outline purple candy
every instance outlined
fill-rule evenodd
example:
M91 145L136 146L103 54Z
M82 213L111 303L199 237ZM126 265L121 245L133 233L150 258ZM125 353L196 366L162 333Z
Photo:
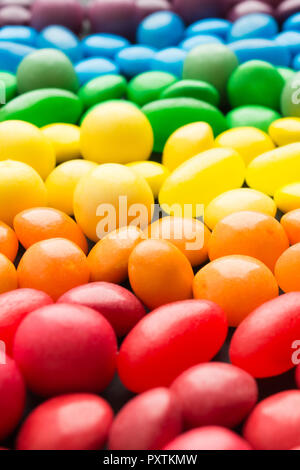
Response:
M31 18L31 14L29 10L23 7L19 6L7 6L0 9L0 25L1 27L7 25L28 25L30 22Z
M21 6L25 8L29 8L33 4L34 0L0 0L0 7L7 6Z
M136 13L137 23L141 22L145 17L155 12L160 11L170 11L171 9L171 5L169 1L167 0L136 0Z
M98 33L102 32L116 34L132 39L134 37L137 24L136 15L135 0L95 0L90 2L87 8L87 15L90 21L92 32Z
M36 0L32 7L32 19L31 26L39 30L41 30L50 25L61 25L66 27L77 33L81 31L83 19L83 9L79 1L80 0Z
M274 13L273 9L270 5L259 0L246 0L236 5L228 12L227 17L228 20L233 22L245 15L256 13L263 13L271 15Z
M278 21L282 22L292 15L300 12L300 0L285 0L278 6L275 12L276 17Z
M174 11L180 15L187 24L192 23L201 19L212 17L219 17L223 15L224 9L224 0L173 0L172 4Z

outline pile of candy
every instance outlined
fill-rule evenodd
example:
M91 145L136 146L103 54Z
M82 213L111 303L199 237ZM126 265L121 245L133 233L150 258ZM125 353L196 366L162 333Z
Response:
M71 30L80 31L83 11L76 1L67 1L71 25L48 25L61 10L42 10L52 2L37 0L31 10L33 26L3 26L0 30L0 353L0 442L4 448L28 449L201 450L300 449L300 21L299 2L288 0L276 6L281 23L273 19L271 5L257 1L231 2L230 19L216 18L225 2L201 2L177 0L167 9L165 0L112 2L105 15L92 14L97 33L79 39ZM115 3L120 15L138 5L146 9L139 19L136 45L128 33L114 30ZM89 5L89 11L101 10L108 1L99 0Z

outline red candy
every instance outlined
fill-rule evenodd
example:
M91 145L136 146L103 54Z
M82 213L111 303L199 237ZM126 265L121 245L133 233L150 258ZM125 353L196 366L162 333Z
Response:
M192 430L176 438L165 447L164 450L251 450L250 445L238 435L228 429L216 426L209 426Z
M165 388L157 388L146 392L134 398L125 405L116 418L111 429L109 440L109 449L114 450L151 450L160 449L174 438L181 432L182 428L181 410L174 393Z
M258 404L250 415L245 425L244 432L245 439L257 450L287 450L300 445L300 390L289 390L274 395L264 400Z
M14 360L6 356L6 364L0 364L0 440L2 440L9 436L13 432L20 420L24 411L25 403L25 387L23 379L19 370Z
M118 285L105 282L96 282L84 285L73 289L64 294L57 302L85 305L98 311L107 319L114 329L117 336L122 337L126 335L138 322L146 313L145 309L140 301L128 290Z
M5 342L7 353L11 355L14 336L18 327L23 319L31 312L39 308L53 303L53 300L48 295L43 292L32 289L25 289L19 289L5 293L0 295L0 340Z
M294 342L300 340L300 292L285 294L262 305L252 312L238 327L233 336L230 347L230 359L233 364L247 371L255 377L268 377L281 374L295 366L293 360L294 346Z
M97 312L84 306L63 304L57 304L39 309L28 315L23 321L16 333L13 352L15 359L23 374L28 387L40 396L52 396L57 394L81 392L100 392L108 385L112 378L115 370L117 347L114 331L105 318Z
M113 418L113 413L108 403L104 400L96 395L84 394L75 394L73 395L66 395L50 399L39 406L30 414L22 426L17 438L17 450L98 450L104 447Z
M121 380L128 389L137 392L141 392L158 386L167 386L181 373L188 368L198 363L208 361L214 357L224 343L227 332L227 321L223 310L213 302L202 300L189 300L177 302L160 307L145 317L136 325L123 342L118 359L118 369Z
M172 384L171 389L175 394L182 407L183 413L184 424L186 428L191 428L210 425L216 425L233 428L239 424L250 412L256 403L258 396L257 386L255 380L246 372L230 364L213 362L195 366L182 373Z

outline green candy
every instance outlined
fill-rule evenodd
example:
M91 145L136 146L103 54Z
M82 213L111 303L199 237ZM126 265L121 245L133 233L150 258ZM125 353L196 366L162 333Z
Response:
M266 62L258 60L251 60L241 65L234 71L229 80L228 85L228 98L231 106L236 107L248 105L258 105L268 107L279 111L280 101L280 96L284 85L284 81L278 70L272 65Z
M171 85L175 83L178 79L173 75L169 73L163 72L146 72L138 75L129 82L128 87L128 97L130 101L132 101L140 106L144 106L146 104L159 99L162 92Z
M283 89L281 97L281 111L284 117L300 117L300 72L297 72L288 80Z
M105 75L93 79L80 88L78 95L82 101L85 108L89 108L104 101L122 98L126 94L127 86L127 82L125 78L120 75Z
M79 82L73 65L67 56L61 51L53 49L40 49L26 56L19 65L17 72L17 77L18 89L21 94L33 90L45 88L58 88L68 90L76 93L79 87Z
M1 96L0 94L1 101L0 99L0 104L5 104L15 97L17 93L17 81L15 75L12 74L7 72L0 72L0 90Z
M222 113L215 107L205 102L191 98L173 98L169 99L159 100L148 104L141 109L143 111L151 123L154 133L154 151L158 152L162 151L167 140L172 133L179 128L185 125L193 122L204 121L211 125L215 136L226 130L227 128L226 120Z
M295 75L296 72L292 69L287 67L277 67L277 69L280 74L285 82L286 82Z
M188 97L193 98L207 102L215 106L218 106L220 99L219 93L214 86L208 83L198 80L181 80L171 85L162 92L160 96L161 99L164 99L180 97Z
M238 65L238 60L234 52L224 45L220 44L206 44L198 46L190 51L185 60L183 72L183 79L190 79L199 80L210 83L212 85L220 92L222 102L226 101L226 88L229 77Z
M255 127L267 133L269 127L272 122L276 120L282 118L280 114L272 109L266 107L254 105L247 105L249 106L244 106L234 109L227 114L226 118L229 128L242 127Z
M0 111L0 122L7 120L20 120L28 122L40 127L54 123L68 123L73 124L77 123L82 112L82 104L80 99L74 94L68 91L50 88L50 89L37 90L26 93L15 98L3 107Z

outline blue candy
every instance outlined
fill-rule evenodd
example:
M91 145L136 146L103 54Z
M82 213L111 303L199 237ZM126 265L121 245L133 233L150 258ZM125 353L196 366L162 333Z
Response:
M202 34L204 35L198 35L191 37L187 38L180 43L179 46L180 47L186 51L189 51L193 49L193 48L203 44L218 43L223 43L223 41L218 37L210 35L206 35Z
M81 45L79 41L72 31L65 27L57 25L52 25L54 26L49 26L42 30L38 37L37 42L37 46L40 48L53 48L58 49L65 53L69 58L72 62L76 62L80 61L83 57Z
M274 41L263 39L245 39L228 44L228 47L234 51L240 63L243 63L249 60L262 60L270 63L276 66L287 67L290 65L291 59L291 55L287 47L283 46L279 44Z
M115 57L115 62L123 74L129 77L133 77L137 75L150 70L151 60L155 57L156 50L152 48L144 46L136 45L137 46L132 46L122 49Z
M112 34L96 34L86 37L82 42L83 51L85 56L90 57L105 57L111 59L124 48L129 46L130 42L126 39L120 36Z
M165 11L166 12L160 12L154 13L145 18L139 25L137 31L137 42L154 48L161 49L177 45L183 39L185 27L181 18L174 13Z
M286 31L281 33L275 38L275 42L284 46L287 47L293 57L294 56L300 53L300 32L292 31Z
M286 31L299 31L300 33L300 13L296 13L288 18L284 23L283 26L283 30Z
M224 40L227 38L232 26L232 23L228 21L223 19L213 18L206 19L200 20L192 24L187 28L185 33L187 37L195 36L196 35L201 34L214 35L219 37Z
M13 42L4 41L0 41L0 70L10 72L15 74L20 63L23 59L25 57L36 50L35 48L25 45Z
M167 72L181 78L182 76L184 61L186 57L187 53L179 48L166 48L156 53L154 57L151 62L151 70L156 71L160 71Z
M294 58L293 63L293 68L297 71L299 71L300 69L300 54L299 54Z
M5 26L0 29L0 40L4 40L12 42L19 43L30 46L35 46L38 34L35 29L25 26Z
M105 58L92 58L81 61L75 67L76 72L81 85L82 85L96 77L109 74L119 74L119 68L111 61Z
M243 39L259 38L270 39L274 37L278 32L278 27L277 23L273 17L269 15L261 13L254 13L252 14L246 15L238 19L233 25L228 35L228 41L230 42Z

